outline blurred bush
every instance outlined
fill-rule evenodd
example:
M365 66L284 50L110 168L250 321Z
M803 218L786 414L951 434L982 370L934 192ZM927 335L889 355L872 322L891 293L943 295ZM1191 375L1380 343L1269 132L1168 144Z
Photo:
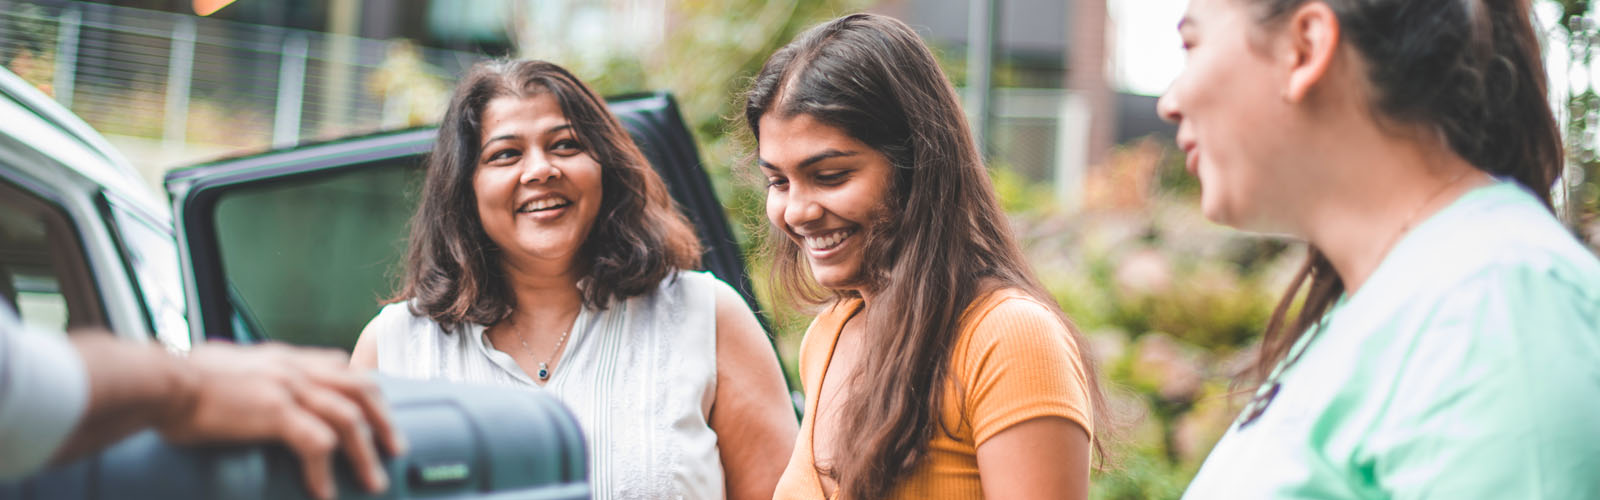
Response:
M1210 223L1199 212L1198 189L1170 145L1149 139L1117 149L1106 164L1092 169L1086 181L1082 206L1069 211L1048 197L1037 196L1002 172L995 173L996 185L1011 212L1013 227L1042 280L1085 337L1099 366L1120 430L1106 436L1113 452L1112 460L1094 476L1092 497L1106 499L1177 498L1242 405L1231 378L1252 358L1253 349L1277 299L1303 254L1283 241L1250 235Z
M1558 207L1566 212L1565 218L1579 238L1584 239L1592 249L1600 253L1600 93L1595 90L1595 78L1573 78L1573 75L1594 74L1596 48L1600 43L1600 16L1591 0L1556 0L1538 2L1534 8L1552 7L1556 10L1555 29L1548 31L1547 51L1564 51L1563 57L1546 59L1556 65L1548 69L1553 74L1567 76L1555 81L1554 98L1566 105L1557 107L1557 117L1561 121L1567 154L1567 163L1560 192L1565 202Z

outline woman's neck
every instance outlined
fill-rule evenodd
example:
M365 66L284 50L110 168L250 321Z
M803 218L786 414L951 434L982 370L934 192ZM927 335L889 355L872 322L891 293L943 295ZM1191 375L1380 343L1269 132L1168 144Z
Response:
M1349 293L1353 293L1360 288L1405 235L1471 189L1488 183L1493 180L1442 145L1437 147L1392 138L1376 147L1347 149L1327 161L1328 168L1344 169L1347 182L1335 184L1328 192L1316 195L1301 224L1301 234L1327 257Z
M524 320L554 316L564 317L582 306L582 297L578 287L579 275L574 265L540 265L544 263L522 263L506 262L502 266L509 290L514 296L515 307L512 320L519 323Z

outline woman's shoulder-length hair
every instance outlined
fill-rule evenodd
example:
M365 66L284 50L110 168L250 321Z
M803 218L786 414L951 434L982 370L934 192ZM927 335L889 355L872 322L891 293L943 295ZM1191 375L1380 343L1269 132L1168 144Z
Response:
M391 301L409 301L413 314L427 316L450 329L462 323L492 324L509 315L516 304L500 261L501 250L490 240L478 218L473 181L481 146L481 116L488 102L498 97L526 98L544 94L554 96L584 151L601 165L602 203L579 254L580 290L585 307L604 310L611 302L645 294L679 270L699 267L701 248L696 233L671 198L664 183L602 99L564 68L546 61L501 60L476 64L455 88L429 156L418 208L412 222L402 288Z

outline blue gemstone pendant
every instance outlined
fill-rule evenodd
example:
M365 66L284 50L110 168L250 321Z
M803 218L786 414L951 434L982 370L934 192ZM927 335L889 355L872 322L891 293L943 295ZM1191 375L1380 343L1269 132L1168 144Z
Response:
M549 376L549 371L546 363L539 363L539 369L537 373L539 380L548 380Z

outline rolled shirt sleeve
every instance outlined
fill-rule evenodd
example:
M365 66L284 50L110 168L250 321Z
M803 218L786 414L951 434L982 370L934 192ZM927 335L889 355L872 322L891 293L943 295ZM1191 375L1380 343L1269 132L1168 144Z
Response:
M81 419L88 403L89 389L85 364L65 335L35 331L24 326L7 305L0 303L0 479L11 479L27 475L41 468L57 451Z

